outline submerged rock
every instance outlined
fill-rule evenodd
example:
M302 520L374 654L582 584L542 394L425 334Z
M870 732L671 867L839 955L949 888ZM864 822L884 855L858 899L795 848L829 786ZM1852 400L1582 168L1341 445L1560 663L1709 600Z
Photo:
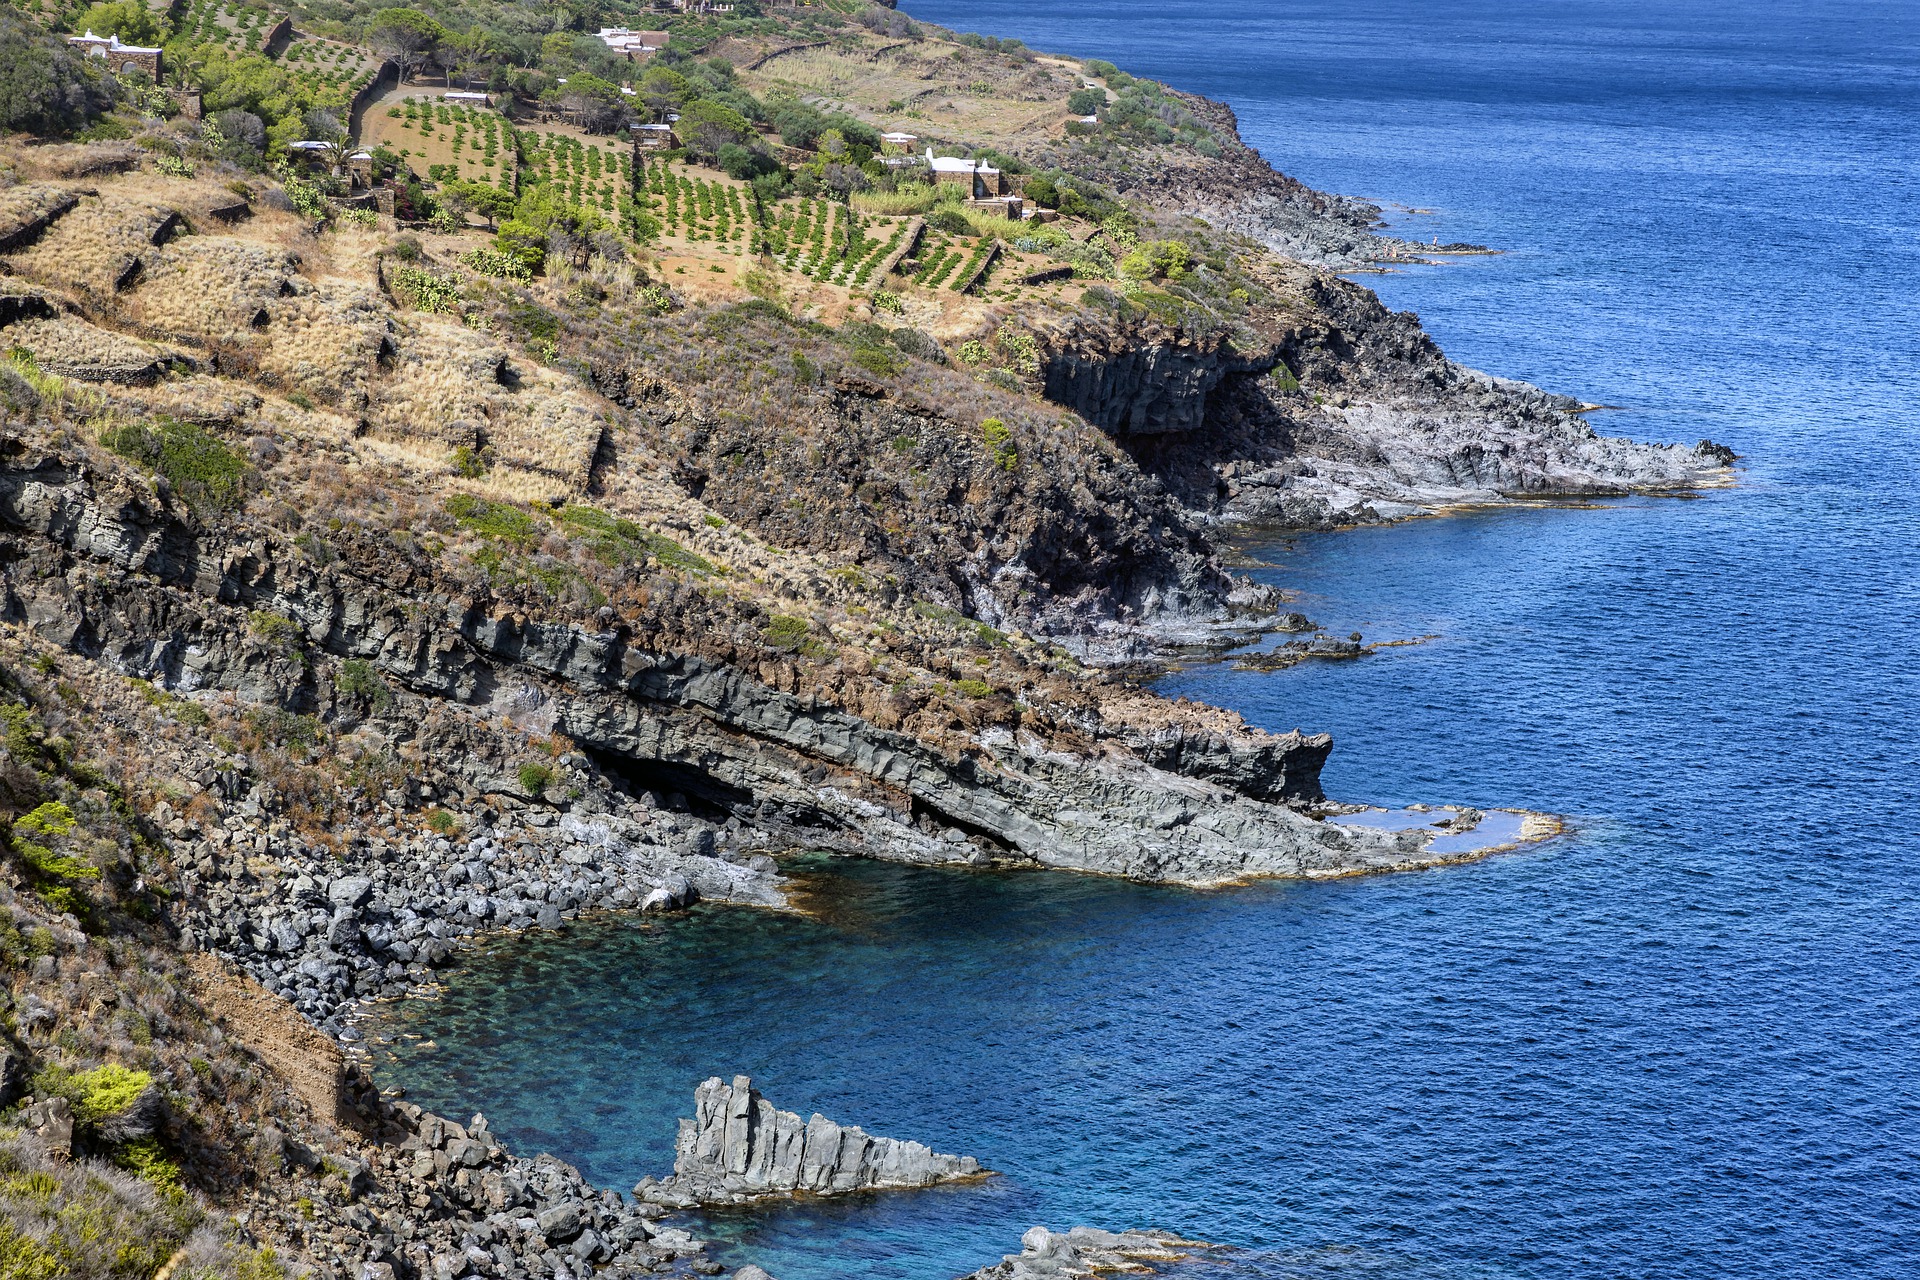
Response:
M638 1199L679 1207L701 1204L736 1203L756 1198L804 1193L828 1195L868 1189L921 1187L985 1174L977 1159L937 1153L918 1142L870 1136L858 1127L840 1125L817 1113L808 1119L776 1109L741 1075L728 1083L714 1076L696 1090L696 1118L681 1120L673 1175L664 1181L644 1180L633 1191Z

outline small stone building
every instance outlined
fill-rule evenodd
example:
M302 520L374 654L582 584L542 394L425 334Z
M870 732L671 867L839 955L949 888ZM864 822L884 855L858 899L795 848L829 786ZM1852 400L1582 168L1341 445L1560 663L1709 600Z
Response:
M952 184L966 187L968 198L977 200L1010 194L1004 174L994 166L976 160L935 156L930 146L926 152L926 160L936 184Z
M114 74L144 72L158 84L162 74L162 49L123 44L115 35L97 36L88 29L84 35L66 37L69 43L82 51L84 57L103 59Z

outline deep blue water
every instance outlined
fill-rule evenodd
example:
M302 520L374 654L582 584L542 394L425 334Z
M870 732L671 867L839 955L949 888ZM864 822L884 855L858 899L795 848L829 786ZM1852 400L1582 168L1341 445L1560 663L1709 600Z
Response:
M704 1075L749 1071L778 1103L979 1156L1005 1175L983 1187L795 1209L720 1224L781 1280L956 1276L1008 1250L1028 1224L1162 1225L1247 1247L1233 1275L1742 1277L1920 1275L1920 630L1915 469L1920 8L1909 4L1387 2L908 0L919 16L1098 57L1234 102L1250 142L1311 184L1439 212L1397 217L1409 235L1490 242L1507 254L1369 280L1466 362L1620 408L1602 426L1646 437L1725 440L1747 458L1740 487L1702 497L1471 515L1272 544L1268 574L1335 630L1442 638L1356 662L1260 676L1202 667L1167 682L1273 728L1330 729L1339 743L1325 778L1340 798L1523 805L1572 815L1576 833L1542 848L1440 872L1201 894L1066 877L940 873L852 863L820 871L817 919L705 910L674 924L609 924L478 955L413 1025L437 1046L404 1048L387 1073L449 1113L484 1109L518 1148L550 1148L617 1186L669 1165L673 1122Z

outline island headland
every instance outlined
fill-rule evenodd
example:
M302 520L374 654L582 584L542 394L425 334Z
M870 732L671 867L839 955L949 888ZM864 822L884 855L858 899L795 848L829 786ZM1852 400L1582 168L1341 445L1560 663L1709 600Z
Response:
M112 42L0 12L9 66L27 67L0 156L0 775L9 825L0 888L10 1016L0 1064L0 1152L35 1188L0 1187L7 1247L85 1275L547 1280L721 1269L670 1211L689 1202L976 1176L980 1163L777 1111L741 1080L710 1082L686 1140L688 1167L631 1199L376 1088L357 1056L356 1011L415 990L482 933L563 926L584 911L787 904L777 855L804 848L931 864L1071 870L1193 886L1410 869L1481 855L1521 826L1451 809L1416 824L1364 824L1320 790L1327 735L1272 732L1142 686L1161 661L1306 625L1222 550L1236 529L1338 527L1539 498L1683 490L1727 481L1726 449L1601 437L1569 398L1453 364L1419 326L1337 272L1420 249L1376 234L1379 210L1286 179L1241 142L1228 108L1100 64L928 26L881 5L740 3L549 35L524 61L478 21L411 11L104 10ZM1040 1232L984 1275L1082 1274L1191 1247L1169 1236ZM1361 645L1322 637L1302 656L1350 657Z

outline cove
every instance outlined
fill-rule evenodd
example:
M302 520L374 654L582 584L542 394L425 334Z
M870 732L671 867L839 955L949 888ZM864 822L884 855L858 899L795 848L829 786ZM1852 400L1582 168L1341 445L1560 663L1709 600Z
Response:
M1919 701L1914 308L1920 22L1909 6L1865 2L1839 15L1779 4L1449 4L1440 20L1416 6L1063 4L910 4L924 17L1099 57L1235 102L1248 137L1283 169L1321 187L1439 211L1389 213L1409 238L1485 241L1504 255L1368 279L1391 305L1414 309L1455 359L1613 406L1598 425L1645 438L1720 439L1746 458L1740 487L1699 498L1494 510L1382 528L1261 540L1247 550L1317 623L1377 640L1437 634L1431 643L1267 676L1199 664L1160 687L1237 709L1264 727L1334 732L1326 787L1343 800L1514 805L1568 815L1571 834L1538 849L1435 872L1198 893L1063 876L937 872L846 861L803 866L816 918L705 908L674 922L613 921L499 943L456 969L440 1002L397 1009L380 1075L447 1115L483 1110L517 1151L552 1150L612 1186L667 1168L675 1119L702 1077L746 1071L778 1104L979 1157L1004 1175L980 1187L812 1204L716 1220L711 1229L783 1280L957 1276L999 1256L1028 1225L1165 1226L1241 1246L1236 1274L1442 1277L1911 1275L1920 1124L1920 894L1914 717Z

